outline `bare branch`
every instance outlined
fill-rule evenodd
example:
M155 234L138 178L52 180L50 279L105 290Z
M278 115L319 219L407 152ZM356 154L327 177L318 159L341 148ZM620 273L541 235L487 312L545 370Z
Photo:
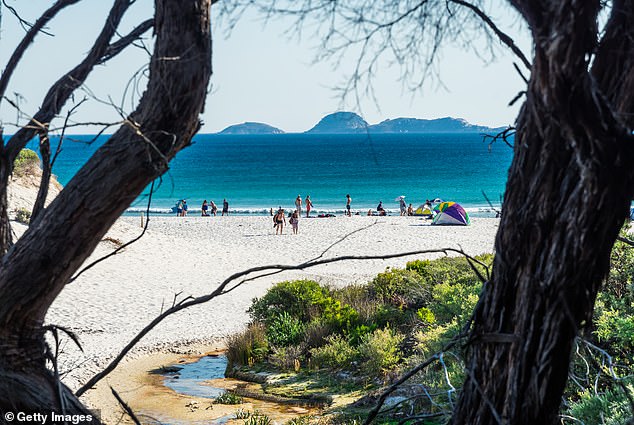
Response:
M450 2L467 8L473 11L494 33L500 40L504 44L520 59L527 69L531 70L531 66L530 62L519 48L511 37L499 29L491 19L490 17L474 4L461 0L447 0Z
M35 123L47 126L52 119L59 113L64 104L77 87L81 86L92 70L100 61L108 49L110 40L114 36L116 29L125 13L130 5L130 0L115 0L108 17L99 35L87 56L82 62L58 80L49 90L42 103L42 107L34 116L31 123L20 129L6 144L6 154L10 163L14 160L17 154L36 133L32 128ZM79 0L58 0L62 2L75 2Z
M189 297L177 303L156 317L138 333L102 371L94 376L85 384L77 390L76 395L80 396L115 369L122 360L142 338L166 318L177 312L195 305L203 304L236 288L238 285L226 289L231 282L253 273L270 270L288 271L293 270L302 270L316 266L350 260L366 260L389 259L415 255L442 253L446 255L451 252L462 255L468 258L473 258L461 250L452 248L420 250L391 254L363 256L355 256L351 255L317 260L312 260L296 265L267 265L250 268L233 274L227 278L212 292L206 295L193 298Z
M110 388L113 395L117 401L124 410L126 413L136 425L141 425L141 423L137 417L136 416L134 412L127 403L123 400L115 389L111 386Z
M128 46L138 39L141 35L153 27L154 22L153 19L148 19L139 25L135 28L127 35L123 37L116 42L109 45L106 51L103 56L98 63L102 64L106 62L118 54Z
M23 55L36 36L56 15L59 12L67 6L77 3L79 0L58 0L55 4L45 11L42 15L30 28L20 43L13 52L0 78L0 101L4 96L10 79ZM25 22L19 16L15 10L7 5L5 1L2 3L19 18L21 22Z

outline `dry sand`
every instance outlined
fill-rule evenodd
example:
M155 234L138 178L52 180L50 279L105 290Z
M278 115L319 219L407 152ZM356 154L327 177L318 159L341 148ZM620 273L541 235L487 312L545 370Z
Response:
M285 228L285 234L277 237L270 217L231 216L227 217L152 217L146 235L119 254L87 271L64 290L53 304L47 317L48 322L69 328L77 334L86 353L79 353L68 340L63 346L62 366L69 370L63 380L74 389L99 369L141 329L176 299L209 293L231 274L251 267L272 264L297 264L321 255L327 258L344 255L379 255L435 248L460 248L472 255L493 251L493 242L500 220L491 218L473 218L471 226L430 226L428 220L412 217L369 217L363 216L301 219L299 235L290 235L290 228ZM283 280L305 278L336 286L366 282L387 267L400 267L413 258L429 258L441 255L435 254L386 260L346 261L319 266L301 271L288 271L246 283L229 294L169 317L143 339L128 361L138 361L149 353L201 354L230 334L242 329L250 319L246 311L254 297L262 296L272 284ZM124 217L114 226L88 262L113 250L119 242L128 242L142 231L140 217ZM101 396L91 396L89 391L87 400L92 404Z

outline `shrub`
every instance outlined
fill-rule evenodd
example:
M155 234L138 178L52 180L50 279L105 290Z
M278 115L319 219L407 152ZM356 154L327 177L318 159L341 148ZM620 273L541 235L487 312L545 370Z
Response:
M464 283L468 282L475 283L479 283L477 277L466 258L462 257L444 257L432 261L428 260L417 260L406 263L406 270L416 272L425 281L431 284L443 282L460 283ZM493 263L493 254L485 254L474 257L477 260L488 265ZM483 273L485 268L477 264L473 264Z
M352 284L336 290L332 294L333 298L340 301L344 305L348 305L358 313L359 320L362 322L367 322L375 315L378 305L375 299L371 295L368 289L368 285Z
M362 366L365 371L371 374L384 374L394 368L401 360L401 355L399 347L404 339L402 335L397 333L389 328L375 330L374 332L363 337L359 350L363 357L363 362Z
M222 394L217 397L214 401L214 403L218 404L231 405L239 404L243 403L243 398L235 393L223 392Z
M369 283L368 288L371 295L386 303L403 308L423 306L431 300L431 289L416 271L397 269L389 269L384 272L379 274Z
M324 299L329 296L329 292L327 288L323 288L316 282L309 280L297 280L293 281L286 281L278 283L268 290L263 297L254 299L252 304L248 311L253 321L269 324L284 312L306 323L317 315L316 307L322 304Z
M269 342L276 347L284 347L298 342L302 340L304 336L305 325L300 320L286 312L282 312L281 314L273 318L266 328L266 335Z
M32 174L35 170L39 169L40 165L40 161L39 157L35 151L25 148L20 151L17 157L14 162L14 166L13 173L17 176L23 176Z
M464 323L471 314L477 303L481 286L478 282L459 283L447 281L436 284L433 288L432 292L433 302L428 305L437 322L444 323L450 322L455 316L460 323Z
M358 324L359 320L359 314L350 306L346 304L342 304L339 300L336 300L331 297L328 297L323 300L322 305L323 310L321 314L321 321L336 332L345 333Z
M286 422L285 425L310 425L312 417L310 416L298 416L300 417L293 418Z
M241 333L236 334L228 338L227 343L227 356L229 367L233 365L251 365L258 362L263 361L269 350L265 332L263 325L257 323L249 325L247 329Z
M29 225L30 220L31 216L31 212L25 208L20 208L16 210L16 214L15 218L18 222Z
M318 320L314 320L307 325L304 334L304 342L307 348L314 348L323 346L327 343L326 339L332 332L331 328L325 324Z
M251 413L244 423L246 425L270 425L272 422L270 418L266 415L262 413L257 410L256 410Z
M334 334L328 337L326 345L311 350L311 364L317 367L323 367L335 369L341 369L349 367L351 362L357 357L358 352L343 336Z
M271 363L278 368L284 370L293 370L297 372L300 370L301 364L303 357L304 348L298 344L285 347L278 347L274 348L272 353L269 358Z
M576 419L581 423L590 424L621 425L627 425L631 413L629 410L629 399L624 395L622 390L618 389L613 391L608 390L602 394L596 394L589 390L584 391L578 401L572 403L568 410L568 414ZM631 394L634 389L631 385L627 385L627 389Z

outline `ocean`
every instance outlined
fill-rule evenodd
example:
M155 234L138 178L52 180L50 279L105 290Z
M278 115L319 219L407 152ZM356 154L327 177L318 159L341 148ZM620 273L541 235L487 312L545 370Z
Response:
M398 211L397 197L402 196L415 208L427 199L439 198L460 203L471 213L486 213L489 208L483 192L498 208L502 199L513 150L501 142L491 146L478 134L444 134L329 134L230 135L202 134L195 136L192 146L179 153L155 189L150 208L151 212L168 214L179 199L186 199L191 213L199 213L203 200L214 201L221 210L223 198L228 200L232 214L268 214L270 208L283 207L290 210L298 193L303 199L310 194L315 213L341 214L345 208L346 194L351 194L353 211L365 213L382 201L387 211ZM91 144L92 136L68 136L52 171L64 186L97 148L107 140L108 136L100 136ZM132 214L148 209L147 189L127 210ZM30 148L36 148L37 144L32 142Z

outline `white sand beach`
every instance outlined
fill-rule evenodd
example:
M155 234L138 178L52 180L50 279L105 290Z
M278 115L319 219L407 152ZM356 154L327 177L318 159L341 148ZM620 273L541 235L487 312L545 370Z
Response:
M437 248L460 248L473 255L492 251L499 220L491 218L473 218L471 226L431 226L427 220L415 217L371 217L363 216L301 219L298 235L292 235L289 227L284 229L284 236L275 235L271 218L263 216L195 217L152 217L145 236L117 255L93 267L68 286L55 301L47 317L47 322L69 328L78 335L86 353L79 353L68 340L63 347L61 362L66 369L71 369L64 380L74 388L95 372L139 331L174 300L209 293L231 274L255 266L274 264L298 264L323 254L325 258L346 255L378 255ZM261 296L271 284L284 280L306 278L336 286L366 282L387 267L402 267L413 256L386 260L344 261L315 267L301 271L289 271L248 282L229 294L169 317L141 341L131 358L155 351L194 352L193 344L213 344L244 327L249 319L246 311L254 297ZM124 217L119 220L92 256L89 262L112 251L119 241L124 243L138 236L142 230L140 217ZM437 257L441 254L414 257Z

